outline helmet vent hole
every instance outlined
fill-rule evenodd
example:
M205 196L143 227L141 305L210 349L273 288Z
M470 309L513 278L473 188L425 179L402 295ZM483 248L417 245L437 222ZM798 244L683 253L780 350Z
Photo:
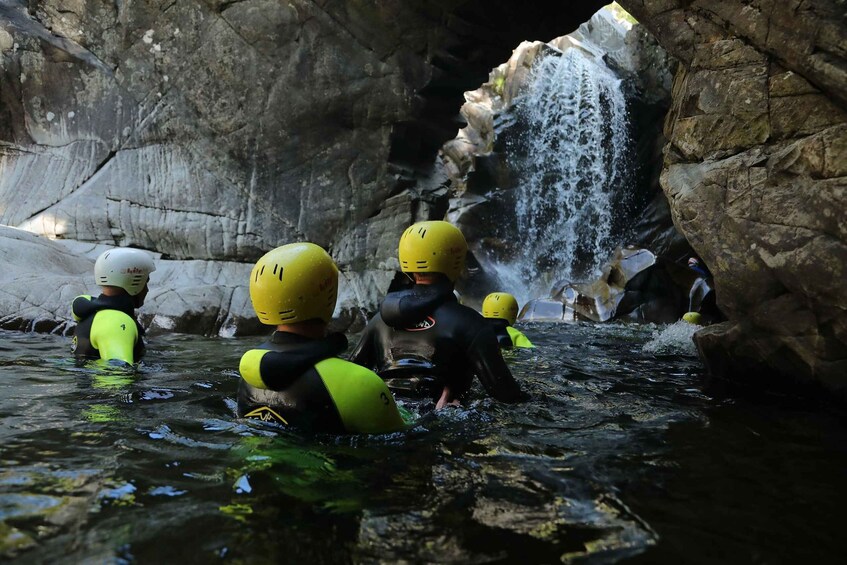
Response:
M275 275L277 274L278 264L276 264L274 265L273 274Z
M263 275L264 269L265 269L265 265L263 265L259 273L259 275Z
M424 229L422 234L421 237L424 238L426 234L426 231L428 230Z
M283 273L284 268L280 267L278 275L278 278L280 282L282 281Z

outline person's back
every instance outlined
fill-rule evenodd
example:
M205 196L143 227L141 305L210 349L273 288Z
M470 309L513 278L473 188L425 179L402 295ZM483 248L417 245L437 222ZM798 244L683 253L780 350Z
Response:
M413 225L404 232L398 251L402 270L413 275L416 285L410 289L389 293L384 300L377 315L370 321L359 343L351 355L351 361L375 370L389 385L391 389L401 394L439 398L439 405L460 399L469 391L475 374L489 395L501 401L514 402L523 399L524 395L505 364L492 329L477 312L458 303L453 293L454 282L463 268L467 246L460 231L446 222L430 221Z
M101 286L102 294L96 298L89 295L82 295L75 298L71 307L73 319L77 322L73 340L73 351L76 358L91 359L116 360L130 364L137 363L144 353L143 329L135 318L135 309L142 305L147 292L148 275L155 270L152 259L148 254L140 250L119 248L102 253L95 264L95 281Z
M82 295L75 298L72 304L72 313L74 320L78 322L74 333L73 350L76 357L92 359L117 360L132 364L139 360L144 354L143 330L134 317L134 306L129 297L104 295L94 298L89 295Z
M518 304L513 295L502 292L496 292L488 295L484 300L482 306L482 314L493 329L501 348L508 349L513 347L520 348L535 348L527 337L513 326L516 321L518 312Z
M496 339L492 330L482 317L472 309L458 304L448 284L417 285L411 289L392 293L386 296L379 313L369 323L358 345L351 355L351 361L376 370L392 390L418 396L438 397L446 385L454 398L461 398L471 386L474 375L478 376L487 393L496 399L508 402L521 399L521 391L500 355Z
M392 395L383 381L372 371L336 357L348 347L343 334L325 334L337 297L337 268L324 250L310 243L285 245L268 253L254 267L250 281L251 300L261 322L277 327L270 340L243 355L239 366L238 413L240 417L270 421L298 428L330 433L385 433L402 429L404 424Z

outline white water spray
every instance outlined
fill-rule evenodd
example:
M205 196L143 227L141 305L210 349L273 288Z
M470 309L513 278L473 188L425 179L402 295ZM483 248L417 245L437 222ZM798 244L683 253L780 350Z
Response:
M616 243L611 240L614 217L623 205L627 189L630 140L625 98L621 88L621 81L599 59L574 46L560 56L548 55L536 63L526 94L518 104L517 111L526 127L521 144L527 154L510 158L512 168L519 176L516 192L516 218L521 247L524 251L507 264L493 266L505 288L515 289L521 303L533 297L548 296L553 285L557 281L596 276Z

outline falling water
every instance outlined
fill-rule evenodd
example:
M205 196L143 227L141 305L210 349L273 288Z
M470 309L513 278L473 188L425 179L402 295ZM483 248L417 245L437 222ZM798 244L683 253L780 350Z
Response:
M549 55L537 62L527 92L518 105L517 112L526 130L518 143L523 149L511 158L511 169L518 172L516 220L525 253L515 258L511 264L498 266L498 275L507 288L524 289L524 299L547 295L555 282L596 276L603 261L607 259L615 243L612 239L616 215L624 205L627 185L630 140L625 98L621 88L621 82L601 60L572 47L561 55Z

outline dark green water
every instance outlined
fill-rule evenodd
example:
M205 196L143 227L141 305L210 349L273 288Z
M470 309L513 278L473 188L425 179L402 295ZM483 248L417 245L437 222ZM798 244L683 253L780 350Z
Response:
M436 562L521 562L758 563L839 562L846 553L841 517L847 504L847 446L844 422L827 410L782 399L759 401L712 397L704 392L699 367L681 327L666 329L666 340L654 340L655 328L628 326L531 326L524 329L539 349L509 354L508 361L534 400L514 408L487 400L425 416L408 432L376 437L319 436L290 432L236 420L233 411L239 355L260 339L211 339L173 335L151 339L146 363L138 375L74 367L68 356L68 337L0 332L0 556L22 562ZM405 405L424 413L427 406Z

